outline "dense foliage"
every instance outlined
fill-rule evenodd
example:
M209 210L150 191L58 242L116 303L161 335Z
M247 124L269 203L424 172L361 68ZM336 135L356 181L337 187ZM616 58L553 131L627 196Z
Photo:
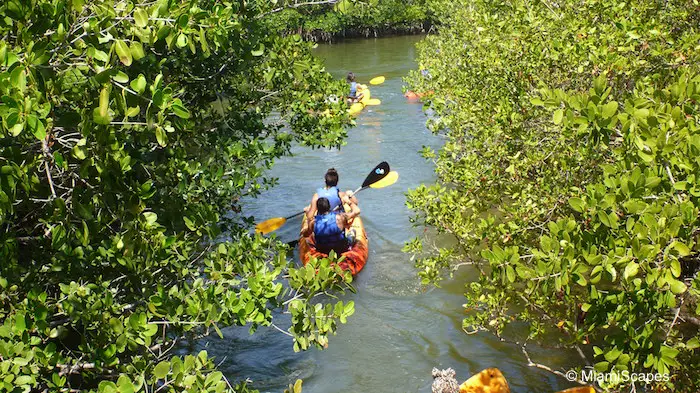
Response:
M368 1L350 0L321 2L313 7L289 8L279 13L268 20L271 29L290 33L296 33L309 40L319 41L331 41L335 38L353 36L375 37L382 34L423 32L430 26L432 19L425 0L372 0Z
M560 345L579 350L581 366L594 365L596 370L669 373L670 380L652 383L655 388L695 393L700 388L698 342L700 280L698 276L698 234L700 230L700 69L700 6L693 0L627 2L619 0L506 1L494 0L433 1L442 29L420 45L420 61L429 71L427 78L416 72L409 80L414 91L436 91L427 105L435 112L428 125L449 137L439 153L426 148L424 156L435 160L439 183L410 190L408 203L415 211L414 221L455 239L449 247L429 247L429 239L415 239L405 247L416 255L421 276L426 283L439 279L440 272L458 263L475 265L476 280L467 284L465 330L487 330L516 342L521 338L510 336L508 326L529 326L528 340L557 337ZM629 384L612 381L602 387L619 391Z
M204 351L195 356L171 357L168 351L181 341L209 334L229 325L270 326L274 308L292 313L290 348L326 347L329 334L353 312L353 304L309 303L315 294L345 286L351 278L325 262L299 269L287 265L284 244L249 234L250 220L240 214L239 198L256 195L275 181L262 176L277 157L288 154L293 141L313 147L341 145L349 119L343 103L329 103L325 97L342 94L346 84L332 79L298 36L282 38L265 30L264 21L287 3L262 1L230 2L210 0L136 2L123 0L8 0L0 3L0 315L0 391L200 391L247 391L245 384L231 386ZM327 109L333 116L317 116Z

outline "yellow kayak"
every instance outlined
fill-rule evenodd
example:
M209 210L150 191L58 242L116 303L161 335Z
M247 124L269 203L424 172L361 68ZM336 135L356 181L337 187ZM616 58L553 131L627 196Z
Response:
M358 102L353 103L348 110L348 114L355 115L363 110L365 106L372 104L370 89L366 85L358 84L357 87L357 93L358 95L362 94L362 99Z

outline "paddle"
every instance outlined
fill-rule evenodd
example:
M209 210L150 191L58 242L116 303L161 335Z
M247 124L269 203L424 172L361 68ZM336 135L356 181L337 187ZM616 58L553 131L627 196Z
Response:
M369 81L370 84L373 85L378 85L384 83L385 79L385 77L383 76L377 76Z
M373 169L365 179L362 184L354 193L358 192L368 187L381 188L394 183L398 177L398 173L390 171L389 163L385 162L382 162ZM255 228L256 232L263 234L267 234L278 229L286 223L290 219L304 214L304 210L300 212L286 217L278 217L272 218L257 224ZM396 175L390 175L395 178L392 183L382 182L383 186L379 187L373 186L375 183L379 184L379 182L392 173L396 173Z
M398 172L394 171L390 171L385 177L375 182L371 183L367 185L364 185L360 187L353 191L353 195L367 188L372 188L376 189L383 188L389 186L393 184L397 181L399 176ZM333 210L338 210L343 206L338 206Z

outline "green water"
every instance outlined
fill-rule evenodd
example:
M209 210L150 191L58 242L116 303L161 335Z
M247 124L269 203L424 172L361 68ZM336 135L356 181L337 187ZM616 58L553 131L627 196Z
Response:
M374 392L430 392L432 367L455 368L459 382L487 367L501 368L514 392L552 392L572 385L546 372L527 366L520 347L500 341L488 333L466 335L461 328L464 283L474 272L460 271L455 279L444 283L442 288L421 289L409 255L400 252L403 244L417 233L409 224L404 192L409 188L434 181L433 167L417 153L425 145L439 148L444 138L431 134L425 127L425 116L419 103L409 102L403 97L401 77L416 67L414 44L422 37L412 36L349 41L332 45L321 45L316 50L317 55L325 60L328 70L340 79L352 70L360 83L367 83L373 76L383 75L387 78L384 84L372 87L372 97L382 100L382 105L367 108L357 117L357 127L350 130L346 146L339 150L321 150L295 149L295 156L278 161L271 174L279 178L279 186L246 206L246 213L265 218L294 213L307 203L316 188L321 186L326 168L333 167L339 169L341 189L354 188L361 183L369 170L384 159L402 176L394 186L380 190L368 190L359 195L363 218L370 241L370 256L367 264L354 283L358 293L343 295L343 300L354 300L356 312L331 340L328 350L293 353L291 339L271 328L261 329L251 337L245 328L225 329L225 339L212 338L198 342L189 351L205 348L221 362L220 368L231 380L254 379L253 386L263 391L280 392L297 378L304 378L303 392L308 393ZM571 354L549 349L530 348L532 359L550 365L564 365ZM298 233L299 221L292 221L278 233L286 241L294 239ZM284 329L289 328L285 316L276 316L275 322Z

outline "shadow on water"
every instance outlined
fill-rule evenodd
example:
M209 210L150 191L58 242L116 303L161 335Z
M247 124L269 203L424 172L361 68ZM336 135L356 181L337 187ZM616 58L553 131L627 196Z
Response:
M254 387L262 391L280 392L298 378L304 379L304 393L377 392L430 392L432 367L454 367L459 381L487 367L498 367L503 371L514 392L551 392L567 386L545 372L527 367L520 348L503 342L488 334L466 335L461 328L464 284L473 273L465 269L453 280L444 282L442 288L421 288L409 255L400 252L403 244L419 233L410 226L404 193L409 188L434 181L434 169L417 153L425 145L438 149L444 140L425 129L426 118L419 103L409 102L402 96L402 77L416 67L413 46L421 37L409 36L362 40L349 40L339 44L319 46L316 51L333 75L342 79L348 71L354 72L359 82L365 83L374 76L383 75L388 79L384 84L372 87L372 96L381 99L382 105L366 108L357 118L357 127L350 130L346 146L341 149L317 150L294 148L295 156L279 160L270 174L279 178L279 185L256 200L246 202L246 213L261 219L298 212L309 200L315 189L320 186L326 169L333 166L340 171L340 184L343 189L356 188L375 164L385 159L402 176L394 186L379 190L367 190L360 195L360 204L370 243L370 256L367 264L354 283L358 292L344 295L343 301L354 300L356 312L330 341L329 349L293 353L291 338L271 328L261 328L252 337L246 328L229 328L224 330L225 339L207 338L180 350L191 354L204 348L221 362L220 369L232 380L252 379ZM298 235L300 220L293 220L276 233L282 241L291 241ZM556 360L552 354L540 351L532 355L546 357L548 364L566 364L566 353ZM277 314L274 322L285 330L289 325L289 316Z

